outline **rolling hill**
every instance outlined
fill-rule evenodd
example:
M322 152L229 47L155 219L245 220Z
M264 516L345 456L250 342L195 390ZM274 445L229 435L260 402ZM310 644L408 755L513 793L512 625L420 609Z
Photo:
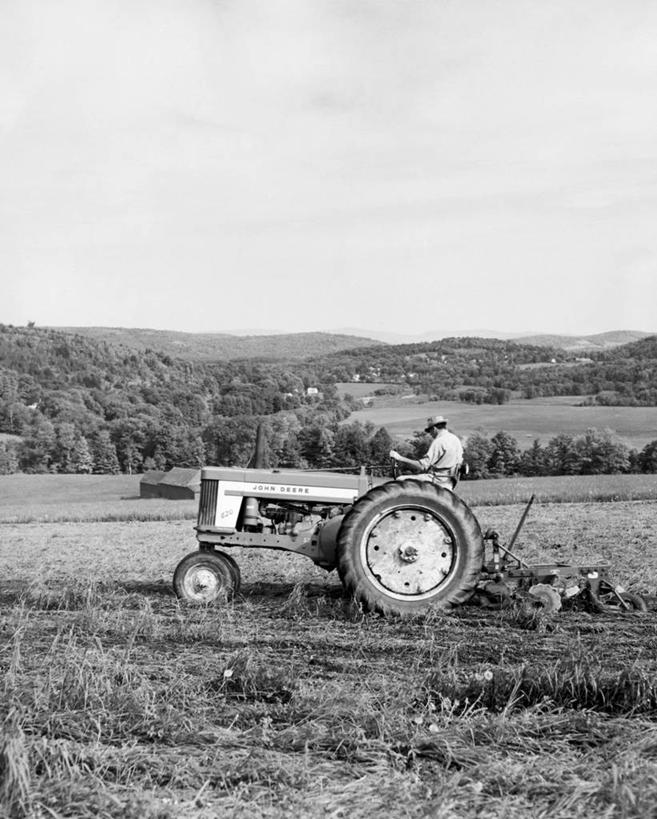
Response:
M49 328L61 333L72 334L112 344L117 344L140 351L151 350L189 361L224 361L249 358L270 359L299 359L327 354L360 347L368 347L382 343L373 339L320 332L241 336L227 333L193 333L142 328L68 327Z
M636 341L653 334L647 332L628 330L617 330L588 335L547 334L523 332L508 333L487 329L471 329L459 331L439 330L430 330L415 334L409 334L353 328L340 328L329 332L346 334L375 339L391 345L414 344L443 340L449 338L467 338L471 337L512 341L519 344L525 345L557 348L575 352L582 351L601 351Z
M516 343L559 348L575 352L598 352L639 341L653 334L647 332L626 330L612 331L591 335L578 336L545 334L517 337L512 340Z

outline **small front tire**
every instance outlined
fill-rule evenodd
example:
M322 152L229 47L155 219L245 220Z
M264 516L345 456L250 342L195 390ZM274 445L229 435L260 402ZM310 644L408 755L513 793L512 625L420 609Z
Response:
M209 551L197 551L189 554L181 560L174 572L173 581L173 586L176 596L180 599L193 604L210 604L228 600L233 596L235 589L234 576L224 555Z
M237 561L230 555L225 552L216 550L212 544L200 543L200 550L206 554L210 553L219 559L223 561L230 572L233 582L233 593L236 594L239 592L241 585L241 572Z

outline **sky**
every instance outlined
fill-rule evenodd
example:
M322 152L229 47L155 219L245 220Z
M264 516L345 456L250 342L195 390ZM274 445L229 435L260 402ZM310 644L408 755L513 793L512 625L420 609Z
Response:
M648 0L255 0L0 0L0 322L19 325L140 327L201 332L229 332L246 328L292 332L360 328L399 333L491 331L583 334L623 329L657 332L657 3Z

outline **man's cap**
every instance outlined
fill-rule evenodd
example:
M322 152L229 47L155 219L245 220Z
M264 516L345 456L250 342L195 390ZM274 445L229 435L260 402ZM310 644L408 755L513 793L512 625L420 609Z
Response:
M429 432L431 428L437 425L442 424L447 424L448 419L441 415L436 416L432 416L427 419L427 425L425 428L425 432Z

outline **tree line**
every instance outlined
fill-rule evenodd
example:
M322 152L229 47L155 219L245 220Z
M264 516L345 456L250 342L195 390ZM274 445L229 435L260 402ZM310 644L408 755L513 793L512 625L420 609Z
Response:
M386 428L341 420L339 415L329 413L304 415L288 412L270 416L241 416L216 418L198 433L188 432L176 436L173 430L159 429L159 439L146 457L130 434L114 436L107 430L101 430L88 438L78 432L73 425L42 422L33 436L17 442L0 442L0 473L37 472L115 474L169 469L171 465L197 467L207 464L245 467L253 456L257 429L263 423L265 434L265 463L269 468L358 470L362 465L377 475L388 475L390 469L389 450L394 447L409 457L418 458L425 454L430 438L419 432L410 440L394 443ZM581 435L558 434L543 445L536 439L530 448L522 450L514 437L503 430L491 436L475 433L467 438L464 449L470 480L518 476L583 475L657 472L657 440L650 442L640 451L629 447L608 431L591 428Z
M515 438L503 430L490 437L477 433L468 438L465 448L465 457L470 469L470 479L483 479L513 476L586 475L630 473L657 473L657 440L650 442L640 451L629 447L615 437L610 431L591 428L581 435L573 435L562 433L552 438L544 446L536 439L530 448L521 450Z
M335 383L369 361L367 373L376 382L395 373L422 380L428 372L452 372L446 384L463 385L469 378L475 386L459 390L462 401L503 403L511 393L514 373L536 374L544 369L546 349L484 339L453 339L428 345L376 346L364 360L360 350L296 362L267 362L254 359L216 363L181 361L154 350L136 350L52 330L0 325L0 472L132 473L208 463L244 465L250 456L258 424L265 421L271 466L295 468L348 468L364 464L384 469L392 442L386 430L346 422L355 402L338 397ZM558 436L543 447L538 441L524 453L506 433L471 437L466 447L474 478L516 474L593 474L597 472L654 471L655 453L650 444L641 453L628 449L604 432L592 431L583 437ZM629 345L637 359L618 349L603 361L608 379L619 378L625 369L635 374L637 386L650 384L657 355L657 339L651 338ZM559 362L547 368L551 374L562 368L575 372L562 351ZM409 454L427 445L422 435L406 444ZM339 369L350 361L348 373ZM603 380L598 386L612 386Z

